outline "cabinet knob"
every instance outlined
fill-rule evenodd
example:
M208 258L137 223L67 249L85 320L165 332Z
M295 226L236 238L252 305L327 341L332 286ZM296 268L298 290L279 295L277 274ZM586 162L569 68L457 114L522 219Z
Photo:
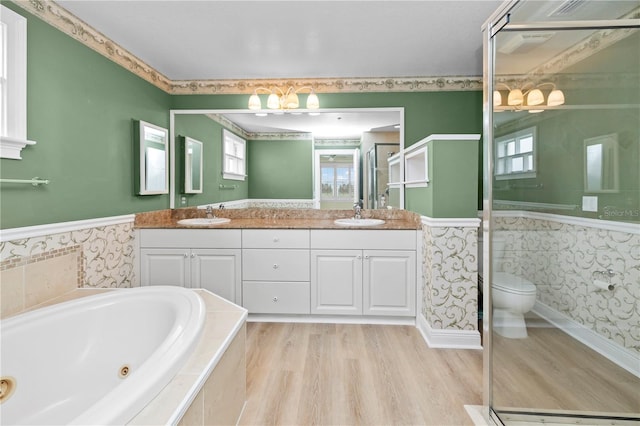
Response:
M192 253L191 256L191 258L195 258L196 256L196 254Z
M361 259L363 257L361 255L357 255L356 257L357 259Z
M274 264L273 267L273 269L278 269L279 267L279 265L278 264Z
M365 259L369 259L371 257L369 255L365 255L364 257Z
M273 240L273 242L277 242L275 243L279 242L279 238L278 237L274 237Z
M275 303L276 302L278 302L278 297L273 297L272 301Z
M188 257L188 253L184 253L183 257L184 256L186 259Z

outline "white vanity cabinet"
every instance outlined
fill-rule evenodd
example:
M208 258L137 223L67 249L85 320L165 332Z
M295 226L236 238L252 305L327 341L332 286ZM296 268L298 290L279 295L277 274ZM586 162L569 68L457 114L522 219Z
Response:
M242 248L243 265L242 269L243 283L243 299L242 304L251 314L310 314L310 273L309 230L265 229L249 229L242 231Z
M412 230L383 230L379 231L349 230L311 230L311 314L342 315L400 316L415 316L416 308L416 257L417 233Z
M242 299L241 288L241 230L185 229L141 229L139 233L140 239L140 273L141 285L176 285L191 288L204 288L239 305Z

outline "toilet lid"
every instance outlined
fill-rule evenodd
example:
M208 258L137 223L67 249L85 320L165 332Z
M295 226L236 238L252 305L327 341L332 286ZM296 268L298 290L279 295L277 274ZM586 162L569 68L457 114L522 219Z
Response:
M521 293L535 293L536 289L535 285L529 281L521 277L505 272L495 272L493 275L493 286L505 291Z

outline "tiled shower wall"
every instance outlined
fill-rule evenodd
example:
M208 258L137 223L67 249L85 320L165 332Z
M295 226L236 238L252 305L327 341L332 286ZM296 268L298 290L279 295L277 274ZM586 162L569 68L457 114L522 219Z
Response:
M477 227L442 227L423 224L423 269L422 314L432 329L464 330L478 330L478 290Z
M640 353L640 234L599 228L595 220L592 226L568 223L564 220L527 217L526 212L524 217L503 216L494 218L494 238L505 239L504 270L526 278L536 285L538 301L627 349ZM613 291L598 289L592 284L596 279L612 283L615 287ZM608 277L600 272L613 270L614 276Z
M3 317L16 313L78 287L107 288L131 287L134 283L135 271L134 266L135 258L133 221L127 223L89 228L29 238L0 242L0 298Z

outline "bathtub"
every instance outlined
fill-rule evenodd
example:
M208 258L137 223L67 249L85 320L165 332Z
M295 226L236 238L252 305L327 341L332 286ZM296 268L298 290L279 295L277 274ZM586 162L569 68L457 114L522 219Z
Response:
M140 288L115 290L62 303L23 314L1 321L0 373L4 382L4 394L16 389L0 404L0 424L82 424L87 425L126 424L162 390L183 365L195 348L203 328L206 312L202 299L194 291L178 287L153 286Z

